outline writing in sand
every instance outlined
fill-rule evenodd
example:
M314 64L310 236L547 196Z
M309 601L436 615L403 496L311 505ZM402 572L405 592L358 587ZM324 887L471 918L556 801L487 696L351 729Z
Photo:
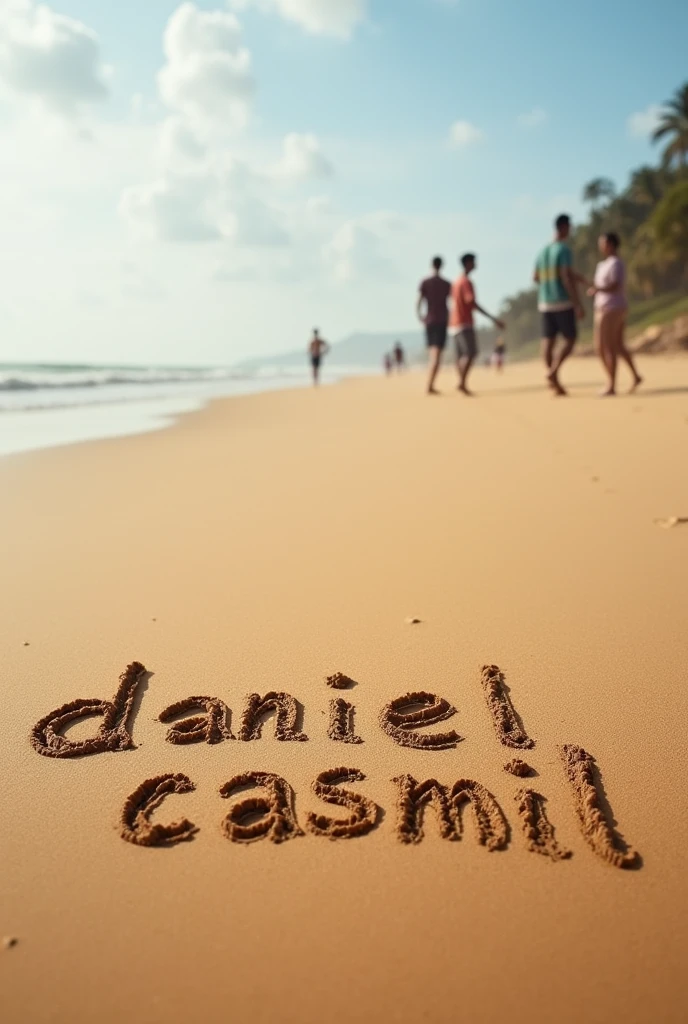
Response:
M295 811L295 794L288 781L274 773L255 771L238 774L220 787L219 796L231 803L220 828L232 843L249 843L266 839L278 844L309 834L339 841L367 835L379 825L382 810L374 801L348 787L366 778L356 767L334 767L320 772L311 786L315 796L328 805L340 808L341 818L309 811L300 823ZM451 842L462 839L465 812L471 810L477 839L488 851L504 850L510 844L510 826L496 797L478 781L463 778L444 784L433 777L421 780L405 773L391 780L396 790L395 836L406 845L422 841L425 808L433 808L441 837ZM134 662L124 671L113 699L77 699L51 712L34 725L29 740L40 755L61 760L136 749L132 734L137 691L148 674L142 663ZM275 738L283 742L308 742L301 725L303 709L291 694L272 691L264 695L252 694L245 699L236 737L231 728L232 712L220 697L194 695L165 708L157 717L168 726L165 739L171 745L259 741L267 718L274 717ZM640 856L626 844L614 826L593 757L579 746L568 744L558 748L581 831L592 852L608 864L622 869L640 866ZM427 727L449 722L458 712L449 701L436 694L423 691L404 694L381 707L378 719L381 732L397 745L429 753L455 748L464 739L454 730L426 732ZM169 773L144 781L125 801L120 820L121 838L142 847L169 846L193 839L200 830L187 818L167 825L151 819L168 795L190 793L196 786L185 774ZM483 693L500 746L523 753L535 747L514 707L503 673L496 665L486 665L480 674ZM518 821L528 850L555 861L568 859L572 852L559 846L542 794L522 783L513 794ZM330 700L327 734L332 743L359 746L364 740L356 734L354 704L339 695ZM72 723L85 718L101 718L97 731L88 739L70 740L64 733ZM503 765L506 772L523 780L536 773L520 756ZM339 672L325 680L332 689L344 691L357 684Z

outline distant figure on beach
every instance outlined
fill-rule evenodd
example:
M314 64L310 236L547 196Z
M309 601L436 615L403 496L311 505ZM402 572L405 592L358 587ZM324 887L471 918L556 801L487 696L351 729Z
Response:
M492 361L497 372L502 373L504 364L506 347L502 336L501 335L497 337L494 348Z
M594 298L594 329L595 347L607 373L609 382L607 389L601 393L603 398L616 395L616 372L619 358L623 359L629 367L633 376L633 383L629 392L635 391L642 381L624 339L627 307L625 288L625 265L618 255L620 240L616 233L608 232L600 236L598 243L600 253L603 258L597 265L594 280L587 294Z
M466 253L459 259L464 271L452 285L452 305L450 321L450 329L455 341L459 379L458 390L467 396L473 396L467 386L467 380L472 366L478 354L478 346L474 323L474 313L478 312L492 321L500 330L504 330L504 323L490 314L477 303L475 290L470 278L477 265L477 257L472 253Z
M567 242L571 229L570 217L564 213L555 220L555 240L544 248L538 257L534 274L534 281L538 286L538 307L542 315L543 358L547 369L546 380L557 396L567 395L559 380L559 370L574 348L577 338L577 320L583 318L584 310L579 297L577 284L586 282L573 268L572 252ZM556 340L560 334L565 342L559 353L555 355Z
M388 376L392 374L394 362L391 354L385 353L383 360L383 366L385 374Z
M448 315L447 303L451 290L451 284L441 276L443 261L439 256L432 260L433 274L421 282L417 303L417 312L420 320L425 324L426 340L429 356L429 374L427 388L427 395L439 395L434 385L439 371L443 351L446 345L448 325Z
M320 371L323 357L330 351L330 347L327 342L320 337L318 329L314 329L312 338L308 347L308 352L311 364L314 386L319 385L320 375Z
M393 357L397 372L404 372L406 365L406 361L405 352L401 342L397 341L393 350Z

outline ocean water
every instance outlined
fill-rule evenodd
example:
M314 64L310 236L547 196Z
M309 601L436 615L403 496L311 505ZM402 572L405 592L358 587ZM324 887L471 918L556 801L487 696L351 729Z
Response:
M308 386L311 379L306 371L285 371L266 367L255 373L244 373L230 368L208 367L135 367L72 365L0 364L0 456L96 439L130 435L162 429L175 421L180 415L200 408L215 398ZM340 371L331 366L323 375L323 383L333 383L352 370Z

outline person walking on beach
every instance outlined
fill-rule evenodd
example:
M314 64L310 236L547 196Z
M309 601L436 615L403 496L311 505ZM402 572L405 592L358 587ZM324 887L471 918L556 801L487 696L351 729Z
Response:
M502 335L499 335L495 343L492 360L496 370L500 373L503 371L506 347Z
M389 376L392 374L394 364L393 357L390 353L386 353L383 358L383 368L386 375Z
M567 395L559 380L559 370L574 348L577 338L577 320L583 318L584 312L578 293L578 283L584 283L584 279L573 269L572 251L567 243L571 229L570 217L564 213L555 220L556 235L554 241L544 248L538 257L534 274L534 281L538 286L538 307L542 315L543 358L547 369L546 380L557 396ZM563 337L564 343L558 354L554 354L558 335Z
M467 386L467 380L472 366L478 354L478 346L474 323L474 313L478 312L492 321L500 330L504 330L504 323L490 314L477 303L475 290L470 277L477 265L477 259L474 253L466 253L459 259L464 271L452 285L450 329L455 341L459 379L458 390L467 396L473 396Z
M417 303L417 312L420 320L425 324L426 340L429 356L429 374L427 388L427 395L438 395L435 385L440 366L443 351L446 345L448 322L447 302L451 291L451 284L441 276L443 261L438 255L432 260L433 273L421 282Z
M400 341L397 341L394 346L393 353L394 362L397 370L397 372L403 372L406 366L405 351Z
M642 381L624 339L627 305L625 290L625 265L618 255L620 240L616 233L608 232L600 236L598 244L600 253L604 258L597 265L593 283L587 293L594 298L594 334L596 351L604 366L609 380L608 388L601 393L603 398L616 395L616 372L619 358L623 359L629 367L633 376L633 383L629 391L634 392Z
M320 370L323 357L330 351L330 347L326 341L320 337L318 329L314 329L312 338L308 347L308 352L311 364L314 386L319 385L320 375Z

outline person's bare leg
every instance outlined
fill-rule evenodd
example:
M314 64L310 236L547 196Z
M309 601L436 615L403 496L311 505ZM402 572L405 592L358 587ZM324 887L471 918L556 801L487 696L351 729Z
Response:
M456 361L457 374L458 378L457 389L460 389L463 372L463 368L464 356L457 354Z
M602 313L598 313L595 318L594 327L594 339L595 349L605 369L608 379L608 388L599 394L604 397L615 395L616 358L613 354L613 341L608 316Z
M555 338L543 338L541 347L542 351L542 357L547 370L546 377L547 383L551 388L552 384L549 376L553 363L554 356Z
M632 394L639 386L643 380L636 367L632 356L625 343L625 317L620 320L617 328L616 337L616 355L627 364L633 376L633 384L629 390Z
M612 343L606 343L605 346L606 365L609 378L609 385L606 391L602 392L602 397L610 397L615 396L616 392L617 355Z
M562 387L558 376L560 368L573 351L575 344L575 340L571 339L564 339L564 345L558 354L554 356L550 371L548 375L548 379L557 396L566 396L568 392Z
M429 349L429 375L427 389L427 394L431 395L435 395L439 394L434 385L440 368L442 353L442 349L438 346L431 346Z
M458 389L467 396L472 396L472 394L467 387L467 379L475 357L467 356L460 361L460 379Z
M628 366L634 378L629 393L633 393L643 382L643 377L639 374L630 351L627 348L624 341L622 341L618 353L618 357L622 359Z

